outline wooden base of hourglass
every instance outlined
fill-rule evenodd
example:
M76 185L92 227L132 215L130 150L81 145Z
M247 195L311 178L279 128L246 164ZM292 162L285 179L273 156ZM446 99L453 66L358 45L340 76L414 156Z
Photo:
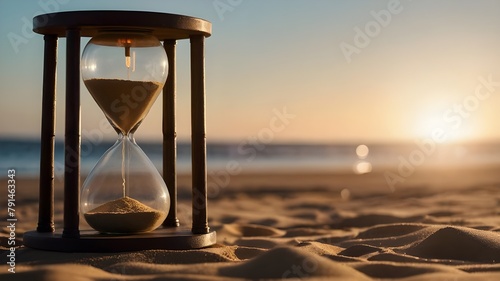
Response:
M80 236L78 239L62 237L62 233L41 233L34 231L26 232L23 237L25 245L35 249L65 252L119 252L158 249L167 250L179 250L198 249L213 246L216 242L216 233L212 231L206 234L193 234L189 228L176 227L178 228L160 228L152 232L129 235L120 235L102 234L95 231L80 231Z

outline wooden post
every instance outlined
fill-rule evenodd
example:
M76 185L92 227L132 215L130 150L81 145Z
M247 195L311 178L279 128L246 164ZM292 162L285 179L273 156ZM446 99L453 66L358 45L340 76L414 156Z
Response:
M42 107L41 142L40 167L39 200L39 212L37 232L54 232L54 159L55 132L56 112L56 76L57 54L57 43L58 37L55 35L44 35L44 57L43 80Z
M205 113L205 96L204 39L204 35L195 35L190 38L191 48L191 121L192 155L192 213L193 220L192 229L192 233L197 234L209 233L207 214L207 180L206 157Z
M176 162L176 155L177 151L176 146L176 122L175 118L176 86L176 40L164 40L164 48L168 56L169 68L169 73L163 89L163 173L163 177L169 191L170 199L170 209L168 215L163 224L166 227L178 227L180 223L177 217L177 185Z
M65 134L65 155L64 188L64 224L63 237L72 238L79 238L79 203L80 181L80 148L81 150L80 123L80 31L77 29L69 29L66 33L67 48L66 49L66 101Z

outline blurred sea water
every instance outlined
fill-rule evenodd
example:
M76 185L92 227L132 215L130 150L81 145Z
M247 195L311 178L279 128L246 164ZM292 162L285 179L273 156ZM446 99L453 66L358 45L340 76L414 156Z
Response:
M500 165L500 144L496 143L470 144L455 144L439 145L431 143L377 144L350 143L346 144L309 144L299 143L277 144L258 144L246 142L239 143L207 143L207 163L209 171L223 170L230 166L237 166L241 172L298 172L345 173L363 174L373 170L394 169L401 165L433 168L438 167L478 167L492 165ZM38 140L22 139L0 139L0 172L12 168L16 169L17 174L29 177L38 176L40 161L40 144ZM82 142L82 149L81 170L82 174L88 173L113 142L103 142L96 144ZM180 142L177 147L177 169L179 173L190 173L191 153L190 144ZM162 162L162 143L138 142L139 145L161 172ZM55 169L56 175L62 175L64 167L64 142L58 141L55 148Z

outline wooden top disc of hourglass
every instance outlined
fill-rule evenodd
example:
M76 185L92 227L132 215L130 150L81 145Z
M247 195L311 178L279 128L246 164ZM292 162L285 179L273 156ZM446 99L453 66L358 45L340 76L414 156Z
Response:
M33 22L33 31L40 34L51 35L56 35L60 37L65 37L67 29L79 29L82 37L93 37L100 31L108 29L119 30L135 30L149 32L160 40L173 39L186 39L194 35L202 35L208 38L211 34L211 23L205 20L188 16L164 13L135 11L71 11L45 14L34 17Z

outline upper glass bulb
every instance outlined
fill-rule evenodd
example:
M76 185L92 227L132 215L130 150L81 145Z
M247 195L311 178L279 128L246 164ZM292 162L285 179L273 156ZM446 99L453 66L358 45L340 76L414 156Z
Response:
M150 109L160 92L166 80L168 73L168 59L161 43L157 38L148 34L131 32L111 31L101 33L90 40L83 51L81 68L83 81L91 94L99 106L116 130L124 135L135 131Z
M168 60L164 49L160 41L155 37L146 33L140 33L120 31L111 31L100 33L89 41L84 50L82 57L82 76L83 80L96 79L117 79L137 81L155 81L163 84L166 80L168 73Z

